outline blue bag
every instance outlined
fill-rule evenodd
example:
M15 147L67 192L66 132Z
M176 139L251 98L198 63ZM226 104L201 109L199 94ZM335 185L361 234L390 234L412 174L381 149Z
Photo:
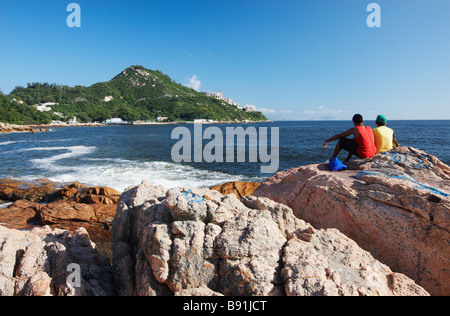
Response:
M348 169L348 166L344 165L338 158L333 158L329 163L329 167L331 171L339 171Z

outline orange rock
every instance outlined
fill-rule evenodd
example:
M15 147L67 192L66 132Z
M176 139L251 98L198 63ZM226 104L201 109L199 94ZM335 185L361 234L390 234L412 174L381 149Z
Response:
M0 209L0 223L9 228L14 229L27 229L34 225L39 225L39 220L37 216L37 212L39 209L39 204L25 200L20 200L15 202L8 208Z
M213 187L211 189L219 192L225 195L231 194L235 194L238 199L240 199L243 197L253 194L253 193L260 185L260 183L235 181L237 182L233 182L225 183L225 184Z
M95 187L89 188L80 192L77 197L77 201L90 204L97 203L109 205L113 205L117 204L120 197L121 193L111 188L105 187Z
M89 233L94 242L110 240L110 230L112 221L116 213L116 204L108 205L99 203L95 204L86 204L70 200L68 201L57 201L46 205L42 205L38 213L39 221L41 225L46 225L71 231L74 231L81 227L85 228Z
M87 193L93 195L113 196L119 196L122 194L114 189L106 187L93 187L88 189Z
M81 183L76 181L76 182L71 183L68 185L63 186L55 195L57 196L57 199L66 199L75 198L82 189L84 189L88 188L87 186Z
M39 213L40 221L42 225L49 225L61 223L68 221L83 222L90 222L91 220L95 220L95 213L92 206L86 204L82 204L72 201L58 201L49 204L43 207Z
M110 229L121 193L113 189L105 187L94 187L90 188L78 182L67 184L53 182L47 179L42 179L31 181L24 181L8 179L0 180L0 198L9 201L17 201L6 209L0 209L0 222L9 228L20 229L26 229L32 227L29 225L49 225L53 227L74 231L81 227L85 228L91 235L94 242L110 240ZM35 202L51 202L47 204L39 204Z
M34 202L46 202L51 199L51 196L57 192L61 188L61 184L51 181L47 179L40 179L32 181L17 180L11 179L0 179L0 199L10 201L15 201L25 199Z

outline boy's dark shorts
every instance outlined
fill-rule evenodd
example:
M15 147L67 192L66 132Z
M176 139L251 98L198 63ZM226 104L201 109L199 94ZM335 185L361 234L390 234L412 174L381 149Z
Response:
M340 138L340 148L354 155L358 156L357 151L358 145L354 139L350 139L343 137L344 138Z

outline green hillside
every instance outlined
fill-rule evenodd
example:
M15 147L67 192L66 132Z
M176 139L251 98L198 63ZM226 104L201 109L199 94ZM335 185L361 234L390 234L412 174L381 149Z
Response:
M37 124L43 124L51 122L51 116L47 113L43 113L30 106L12 101L10 97L3 95L0 91L0 122L7 123L23 125Z
M127 121L155 121L157 117L167 117L169 121L192 121L196 119L210 119L218 121L241 121L245 120L264 121L268 119L260 112L246 112L221 100L214 99L194 90L174 82L170 77L159 71L153 71L140 66L133 66L126 69L110 81L97 83L89 87L79 86L71 87L45 83L32 83L25 87L16 87L9 96L0 95L0 121L14 124L49 123L52 119L65 121L75 116L82 122L104 121L111 118L119 117ZM38 112L32 105L45 103L57 103L49 105L52 111L44 112Z

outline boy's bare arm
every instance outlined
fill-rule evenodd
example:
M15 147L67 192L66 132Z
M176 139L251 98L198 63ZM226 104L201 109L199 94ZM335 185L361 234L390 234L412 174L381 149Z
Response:
M324 149L326 148L328 143L339 139L343 137L347 137L353 134L354 136L355 132L355 128L353 128L347 131L336 135L328 139L323 143L323 147Z

